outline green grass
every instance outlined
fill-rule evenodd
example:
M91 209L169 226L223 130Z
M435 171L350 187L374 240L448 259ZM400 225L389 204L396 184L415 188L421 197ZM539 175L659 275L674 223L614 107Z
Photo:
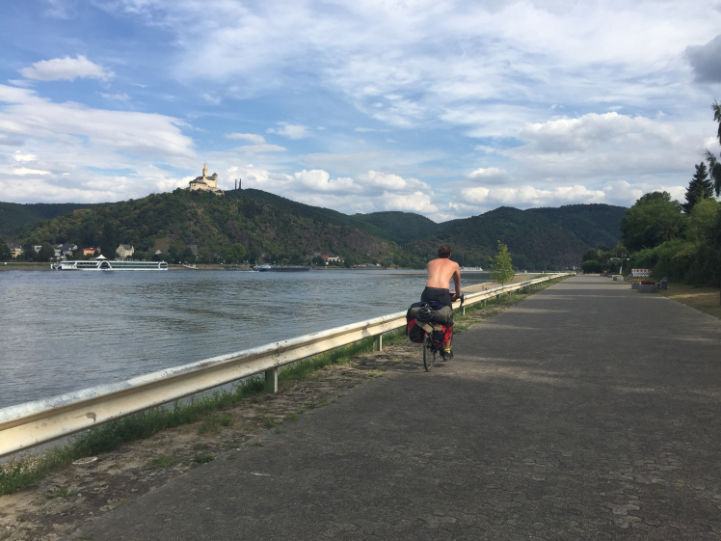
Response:
M153 468L167 468L173 466L176 462L175 457L166 456L162 457L156 459L151 462L150 467Z
M0 465L0 495L12 493L35 484L50 473L66 466L78 458L96 455L113 450L123 443L149 437L165 429L184 425L202 420L198 433L215 433L225 426L229 426L233 420L228 414L216 415L218 411L239 401L259 394L265 390L265 380L261 375L247 380L230 391L219 391L141 412L108 422L79 434L68 444L50 449L46 454L36 457L26 457ZM280 369L279 382L303 379L319 369L332 364L348 363L354 355L372 351L377 348L377 338L367 338L346 346L293 363ZM559 279L487 300L484 307L482 302L467 306L465 316L458 311L454 317L454 331L461 331L471 326L478 318L476 312L483 310L481 317L485 319L520 301L533 292L550 286ZM407 342L404 329L399 329L383 335L384 346ZM278 421L271 418L264 418L260 424L267 429L277 429ZM172 463L170 457L162 457L153 463L152 467L169 467ZM211 455L197 454L193 462L200 464L214 459ZM325 406L328 402L323 400L310 408ZM292 414L287 418L294 421L298 418Z

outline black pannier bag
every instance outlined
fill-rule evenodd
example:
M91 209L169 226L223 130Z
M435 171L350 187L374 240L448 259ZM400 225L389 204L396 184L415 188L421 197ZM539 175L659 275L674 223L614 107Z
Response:
M419 343L423 341L424 333L424 329L417 323L438 323L449 327L453 325L453 312L451 307L440 303L417 302L411 305L407 312L407 334L410 340Z

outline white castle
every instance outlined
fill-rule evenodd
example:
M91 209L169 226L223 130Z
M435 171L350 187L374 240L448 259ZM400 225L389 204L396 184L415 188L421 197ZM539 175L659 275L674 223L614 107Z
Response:
M218 186L218 176L215 172L208 178L208 173L207 164L204 164L202 176L197 177L189 182L189 187L187 188L191 191L210 191L218 195L222 195L223 191Z

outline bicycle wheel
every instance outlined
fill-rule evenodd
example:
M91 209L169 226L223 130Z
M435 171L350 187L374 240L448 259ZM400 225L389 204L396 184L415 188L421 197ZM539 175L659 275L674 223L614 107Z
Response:
M435 354L432 350L432 340L430 335L426 335L424 339L423 346L423 359L424 367L427 372L430 371L433 365Z

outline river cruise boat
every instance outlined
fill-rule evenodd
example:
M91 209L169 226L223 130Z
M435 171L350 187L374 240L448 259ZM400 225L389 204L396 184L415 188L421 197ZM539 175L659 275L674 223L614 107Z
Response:
M95 259L93 260L67 260L51 264L51 270L58 270L107 271L129 271L152 270L161 271L168 270L168 264L164 261L120 260Z
M257 265L252 268L256 271L265 272L269 271L278 272L294 272L307 271L311 269L306 266L280 266L264 264L262 265Z

